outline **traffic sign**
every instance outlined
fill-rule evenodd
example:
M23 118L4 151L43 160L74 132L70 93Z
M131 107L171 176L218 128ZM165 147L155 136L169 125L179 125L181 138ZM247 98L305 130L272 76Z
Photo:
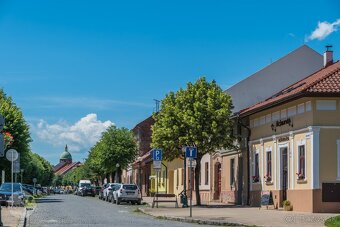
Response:
M14 161L18 158L18 152L16 150L12 149L11 149L7 151L6 156L6 157L8 160L13 162Z
M187 164L189 168L195 168L196 166L196 160L192 158L190 158L187 160Z
M161 169L161 161L153 161L153 168L156 169Z
M197 158L197 148L195 147L187 147L185 148L186 154L186 158Z
M3 134L0 133L0 157L4 157L5 153L5 145L4 138Z
M153 152L153 161L161 161L162 159L162 150L160 149L154 149Z

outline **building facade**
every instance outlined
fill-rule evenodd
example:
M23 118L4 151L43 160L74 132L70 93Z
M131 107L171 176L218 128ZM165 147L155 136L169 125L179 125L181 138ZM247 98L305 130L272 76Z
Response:
M249 145L250 162L248 167L250 171L250 205L255 206L260 206L261 194L269 191L273 199L274 208L282 207L284 201L289 199L295 211L316 212L340 212L340 78L340 62L333 63L329 60L324 68L300 81L295 83L268 99L242 111L241 115L250 119L251 135Z

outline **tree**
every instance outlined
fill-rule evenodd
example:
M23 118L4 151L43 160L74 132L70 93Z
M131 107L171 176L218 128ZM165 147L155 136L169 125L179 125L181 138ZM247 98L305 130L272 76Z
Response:
M25 164L26 168L24 169L23 178L23 182L25 183L32 184L32 179L35 178L37 179L37 183L38 183L45 186L47 185L51 185L54 175L52 165L46 160L42 157L35 153L29 152L28 155L28 163Z
M199 179L202 155L215 153L217 149L230 148L233 146L231 113L232 105L231 97L228 94L224 93L220 87L213 81L209 83L203 76L193 84L188 82L186 89L181 89L175 93L171 92L161 101L162 107L159 113L154 114L155 123L152 127L152 147L163 149L165 158L170 161L183 155L182 151L182 147L186 145L197 147L198 152L197 156L195 172L195 188L197 205L201 205L199 189Z
M99 174L107 174L115 172L125 168L133 161L134 161L137 154L137 144L131 131L125 128L118 128L115 126L110 126L102 135L101 139L91 148L88 159L85 163L94 173ZM117 169L116 164L119 164L119 169Z
M30 159L30 155L29 153L30 149L29 144L32 141L30 135L29 131L29 127L25 120L21 111L12 100L12 98L7 96L1 88L0 90L0 111L1 115L5 118L5 125L2 133L8 138L12 137L12 141L8 144L7 149L11 148L15 149L20 153L21 167L25 169L28 165ZM7 177L9 177L10 171L10 162L3 158L0 158L0 169L5 169Z

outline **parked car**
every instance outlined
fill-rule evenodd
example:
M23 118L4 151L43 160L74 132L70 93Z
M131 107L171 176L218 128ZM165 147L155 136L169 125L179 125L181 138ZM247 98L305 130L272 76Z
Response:
M106 189L107 184L103 184L101 187L100 191L99 192L98 198L102 200L104 200L104 196L103 195L105 187Z
M131 202L131 204L136 204L140 205L142 200L141 193L139 187L135 184L119 184L113 192L113 204L115 201L118 206L122 201L127 202Z
M112 193L116 185L118 185L118 183L109 183L105 186L107 187L103 190L103 196L105 201L107 201L111 202L112 198Z
M89 180L80 180L78 186L77 195L82 195L82 194L81 192L84 187L91 187L91 181Z
M95 186L95 189L96 195L99 195L100 192L102 187L100 186Z
M89 185L87 185L83 186L83 187L79 189L79 194L82 196L86 196L90 195L90 196L94 197L96 192L95 193L95 188L93 186Z
M0 187L0 205L7 205L9 204L7 203L12 201L12 183L10 183L4 182ZM13 183L13 196L14 204L12 205L20 205L20 206L24 205L24 202L25 194L23 190L22 185L19 183Z

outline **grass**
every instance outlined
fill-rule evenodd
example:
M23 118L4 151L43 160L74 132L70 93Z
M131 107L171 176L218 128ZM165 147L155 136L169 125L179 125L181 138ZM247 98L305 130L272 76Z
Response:
M340 215L338 216L332 217L326 220L324 224L326 225L324 226L331 227L340 227Z

